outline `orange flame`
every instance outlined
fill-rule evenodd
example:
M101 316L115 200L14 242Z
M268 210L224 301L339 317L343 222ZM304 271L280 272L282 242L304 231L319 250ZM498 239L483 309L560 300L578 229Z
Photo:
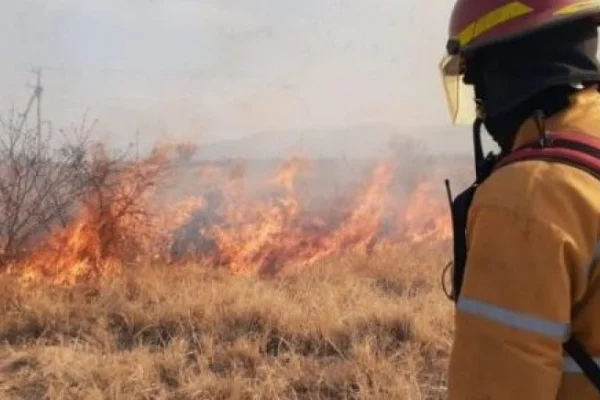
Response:
M108 194L92 193L71 225L52 233L41 247L24 259L10 265L8 270L19 274L25 279L46 279L58 284L72 285L78 281L100 279L113 276L130 263L150 262L172 264L193 262L227 268L238 274L274 274L291 264L309 264L331 255L353 252L371 253L381 246L403 242L416 243L429 240L446 240L451 238L451 226L445 203L434 197L430 182L421 182L409 198L404 199L393 191L398 172L393 162L385 161L375 167L368 182L354 192L350 191L323 204L311 205L305 198L310 194L298 189L298 177L312 170L308 160L295 158L283 163L273 178L269 179L258 197L245 186L243 165L237 163L231 171L212 163L185 167L201 169L194 177L204 182L207 190L177 202L164 195L172 176L158 178L150 184L139 186L138 177L155 174L165 167L159 152L149 159L129 166L119 176L117 188Z

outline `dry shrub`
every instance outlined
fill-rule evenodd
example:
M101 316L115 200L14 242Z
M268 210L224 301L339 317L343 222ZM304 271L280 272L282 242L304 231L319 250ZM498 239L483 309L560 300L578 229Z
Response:
M0 266L19 257L31 249L32 245L56 226L66 226L74 209L89 188L89 181L86 155L90 129L85 124L72 131L63 131L55 137L52 131L42 131L24 126L18 114L13 112L6 118L0 117L0 222Z
M25 123L27 114L11 113L8 118L0 118L0 267L10 270L36 271L41 275L52 275L61 269L80 270L73 275L95 275L102 263L120 264L136 260L136 256L146 251L151 245L142 233L149 220L147 207L150 195L163 176L169 161L168 149L159 148L141 162L133 162L127 158L127 151L110 155L103 145L90 140L94 125L83 120L81 125L57 132L49 128L43 130L39 120L36 128L31 128ZM132 225L137 231L132 235Z

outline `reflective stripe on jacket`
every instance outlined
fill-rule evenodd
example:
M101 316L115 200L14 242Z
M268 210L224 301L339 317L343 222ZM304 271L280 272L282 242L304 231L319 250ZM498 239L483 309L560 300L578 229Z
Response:
M600 399L600 395L570 358L563 354L562 343L573 332L591 355L600 359L600 268L595 268L600 256L600 180L574 167L541 161L524 161L502 168L492 175L477 191L470 210L467 233L469 250L465 278L455 317L456 329L450 360L448 400L529 400ZM600 93L590 88L575 95L569 108L547 120L546 125L549 131L575 131L600 138ZM534 120L527 120L517 135L516 147L537 138L538 132Z

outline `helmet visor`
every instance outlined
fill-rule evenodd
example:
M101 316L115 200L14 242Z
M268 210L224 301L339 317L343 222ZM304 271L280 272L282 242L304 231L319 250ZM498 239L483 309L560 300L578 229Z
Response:
M472 124L476 117L476 104L473 86L467 85L463 82L464 70L462 58L458 56L445 56L442 60L439 65L447 103L449 110L452 123L456 125L463 124Z

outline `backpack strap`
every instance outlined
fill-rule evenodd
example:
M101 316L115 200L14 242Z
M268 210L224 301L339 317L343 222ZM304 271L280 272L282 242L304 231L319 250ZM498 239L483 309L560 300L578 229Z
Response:
M572 335L563 345L563 349L567 352L581 369L585 375L598 391L600 392L600 368L598 365L586 351L582 344Z
M458 300L465 271L467 254L466 239L467 215L475 192L487 177L499 169L518 162L534 160L562 163L585 171L600 180L600 140L578 132L555 132L546 134L541 140L527 144L516 149L499 159L490 158L486 160L488 171L484 173L480 179L450 202L454 235L454 261L452 265L452 277L453 289L449 296L454 302ZM570 355L593 385L600 393L600 367L585 350L581 343L572 335L563 345L564 351Z
M527 144L515 150L499 160L494 169L496 170L510 164L521 161L536 160L540 160L564 163L584 170L600 180L600 139L592 137L575 132L561 132L549 134L545 143L540 141Z

